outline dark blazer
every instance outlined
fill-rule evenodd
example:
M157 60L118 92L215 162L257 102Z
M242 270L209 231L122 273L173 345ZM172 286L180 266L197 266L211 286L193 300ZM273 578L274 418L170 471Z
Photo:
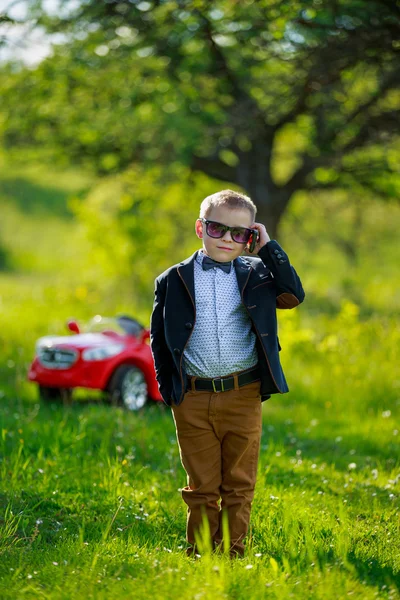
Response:
M233 261L242 301L250 317L255 335L261 373L261 401L267 400L271 394L288 392L289 390L279 359L280 344L277 334L277 323L276 308L289 309L296 307L304 300L305 294L300 280L287 255L276 240L271 240L260 249L257 256L240 256ZM165 403L179 405L183 400L187 384L187 375L183 360L183 352L192 332L196 318L194 275L194 261L198 250L193 255L180 263L169 268L155 279L155 298L151 317L150 340L159 389Z

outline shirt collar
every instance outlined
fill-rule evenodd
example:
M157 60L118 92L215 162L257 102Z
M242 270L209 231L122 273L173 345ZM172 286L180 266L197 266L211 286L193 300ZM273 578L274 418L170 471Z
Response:
M203 250L202 247L200 250L199 248L196 258L197 263L201 265L202 267L202 264L203 260L206 255ZM229 261L232 263L233 263L233 261Z
M203 259L205 255L202 249L199 249L198 254L197 252L196 260L198 264L202 265Z

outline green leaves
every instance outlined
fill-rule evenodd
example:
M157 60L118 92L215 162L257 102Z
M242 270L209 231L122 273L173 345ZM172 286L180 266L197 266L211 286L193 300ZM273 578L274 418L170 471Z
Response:
M243 187L260 207L263 218L269 220L273 231L294 192L349 181L345 161L364 151L364 168L351 170L356 188L374 193L378 186L361 172L368 166L374 145L391 145L398 137L399 83L396 49L400 20L395 4L384 2L363 3L353 0L339 5L328 0L317 3L217 0L212 6L206 2L120 3L89 0L74 10L69 2L64 3L65 17L46 15L42 1L32 6L30 15L52 32L63 31L67 41L54 47L54 53L34 70L5 66L0 89L2 97L0 119L4 124L5 147L34 145L49 148L104 175L120 173L134 165L152 169L156 164L167 169L174 162ZM382 177L391 172L381 161ZM379 185L379 194L386 195L385 186ZM291 133L279 137L288 125ZM386 192L393 198L393 185Z

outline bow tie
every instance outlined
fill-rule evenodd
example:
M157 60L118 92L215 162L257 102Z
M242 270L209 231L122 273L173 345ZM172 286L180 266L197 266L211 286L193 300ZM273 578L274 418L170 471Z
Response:
M214 260L207 256L204 256L203 258L202 267L203 265L203 270L208 270L214 267L218 267L227 273L230 273L231 267L231 261L227 262L219 262Z

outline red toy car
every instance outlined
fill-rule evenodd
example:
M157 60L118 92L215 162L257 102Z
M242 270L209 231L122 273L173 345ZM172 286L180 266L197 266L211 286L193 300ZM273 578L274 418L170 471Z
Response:
M61 336L46 336L39 339L36 344L36 355L29 369L28 380L39 384L39 394L42 399L48 401L71 397L73 388L80 387L103 390L111 400L131 410L138 410L144 406L149 398L158 401L162 401L155 375L154 363L149 343L150 334L148 329L132 318L124 315L113 318L105 318L97 315L90 322L83 333L75 320L68 320L67 327L77 335Z

